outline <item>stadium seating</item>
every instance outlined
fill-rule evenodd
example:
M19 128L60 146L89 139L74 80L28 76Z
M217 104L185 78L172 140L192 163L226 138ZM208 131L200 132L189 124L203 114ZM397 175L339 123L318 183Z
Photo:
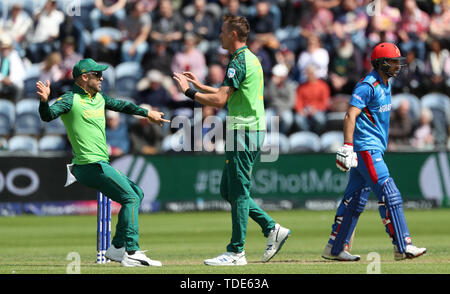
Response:
M11 151L24 151L29 152L35 154L38 152L38 140L30 136L22 135L17 135L12 137L11 137L8 142L8 149Z
M66 148L66 143L65 139L61 136L53 135L47 135L42 137L39 141L38 145L39 151L64 151Z
M16 120L14 128L15 130L15 134L20 135L26 134L31 135L39 135L42 130L42 122L38 113L39 103L38 99L27 98L21 100L17 102L16 107Z
M143 72L142 68L140 64L136 62L123 62L116 66L115 71L115 92L116 96L122 96L136 98L137 94L137 85L139 81L142 76Z
M320 151L321 146L320 137L316 134L312 132L302 131L294 133L289 136L290 152L295 152L316 152Z
M344 118L350 102L351 96L346 94L340 94L333 96L330 100L330 111L326 114L327 118L326 129L329 130L342 130Z
M8 100L4 99L0 99L0 135L9 135L11 131L13 128L15 117L15 108L14 103Z
M410 111L411 119L412 117L414 123L417 123L419 119L420 113L420 101L418 97L412 94L408 93L398 93L400 94L393 95L391 101L393 110L396 110L400 104L400 103L403 99L407 99L410 103Z
M26 71L26 75L24 81L23 97L37 97L36 90L36 84L39 80L40 72L40 65L38 64L32 64L31 67L27 68Z
M338 148L342 146L344 143L344 136L342 131L329 131L324 133L320 136L321 146L321 151L328 152L336 152Z
M433 114L433 121L434 133L435 141L437 146L445 146L447 142L447 129L450 122L450 99L447 95L439 93L431 93L424 95L421 99L421 107L430 109Z
M114 82L115 84L115 70L113 65L102 62L99 62L99 64L106 65L109 67L103 72L103 79L104 79L102 83L102 92L106 93L107 94L111 94L113 90L115 87Z
M117 50L120 46L120 42L122 38L122 34L121 34L120 30L117 29L112 27L101 27L93 31L91 37L93 42L97 42L101 43L102 38L106 37L110 38L111 43L110 41L106 48L113 50Z
M279 147L280 153L288 153L290 148L289 143L289 138L285 135L283 133L273 132L268 132L265 137L264 140L262 150L266 150L270 148L277 147Z

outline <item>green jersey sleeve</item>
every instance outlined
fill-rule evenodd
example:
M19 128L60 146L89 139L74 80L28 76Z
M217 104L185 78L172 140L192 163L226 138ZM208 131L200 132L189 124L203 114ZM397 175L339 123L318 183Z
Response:
M140 107L137 105L131 102L112 98L102 93L103 98L104 96L105 102L105 108L107 109L132 115L137 115L145 117L148 115L148 110Z
M233 60L228 65L222 86L228 86L236 88L234 89L239 89L240 84L245 80L246 74L245 60L243 54L240 54Z
M42 102L41 100L39 107L39 112L40 116L43 121L48 122L57 118L61 115L66 113L70 111L72 107L73 101L73 94L71 93L67 93L57 99L55 103L50 106L48 102Z

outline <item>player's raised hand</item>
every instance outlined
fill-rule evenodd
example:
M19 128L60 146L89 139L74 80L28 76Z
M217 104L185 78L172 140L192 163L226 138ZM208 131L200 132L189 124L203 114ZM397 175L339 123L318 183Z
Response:
M353 150L353 146L349 144L344 144L344 146L339 148L337 152L336 161L336 166L341 170L345 172L347 172L353 167L357 167L358 164L357 155Z
M196 88L200 88L201 86L201 84L197 77L194 73L190 72L183 72L183 75L187 78L188 82L191 82Z
M50 94L50 82L51 81L47 80L45 85L42 81L39 81L36 83L37 91L38 89L37 94L42 102L46 102L47 101Z
M148 119L152 122L160 125L161 127L163 122L168 123L170 123L170 120L163 119L164 113L162 112L157 111L149 110L147 115Z
M178 84L179 89L183 92L181 93L185 93L186 91L189 87L189 83L186 76L182 75L184 74L174 72L173 74L173 78Z

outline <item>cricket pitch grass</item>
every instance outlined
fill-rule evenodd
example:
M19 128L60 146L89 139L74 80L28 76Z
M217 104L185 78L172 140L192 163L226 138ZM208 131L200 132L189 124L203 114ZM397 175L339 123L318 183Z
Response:
M154 268L125 268L114 262L103 265L96 265L96 216L47 216L43 217L27 215L0 218L0 274L67 274L74 262L78 262L80 274L365 274L376 269L382 274L450 274L450 209L434 209L432 210L406 210L405 212L414 245L427 248L427 254L413 260L394 261L392 245L385 231L377 211L366 211L361 215L356 231L352 253L362 255L359 262L343 262L328 261L321 258L321 254L328 239L335 211L314 211L298 210L269 212L276 222L291 229L291 235L280 252L268 263L262 263L261 258L267 242L256 223L249 219L249 223L245 249L248 265L239 267L211 267L203 265L203 260L214 257L223 252L231 236L231 221L230 213L225 211L214 212L166 213L140 214L140 242L141 250L148 250L147 254L150 258L162 261L164 267ZM113 235L118 215L112 215ZM374 267L378 259L379 263Z

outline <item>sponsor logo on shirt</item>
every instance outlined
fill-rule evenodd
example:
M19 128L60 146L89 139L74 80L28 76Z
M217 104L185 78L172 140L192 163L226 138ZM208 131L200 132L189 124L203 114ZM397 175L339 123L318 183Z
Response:
M233 68L229 68L227 74L228 78L233 78L235 76L236 70Z
M386 104L381 106L380 106L379 110L380 114L382 112L387 112L391 110L392 106L391 104Z

